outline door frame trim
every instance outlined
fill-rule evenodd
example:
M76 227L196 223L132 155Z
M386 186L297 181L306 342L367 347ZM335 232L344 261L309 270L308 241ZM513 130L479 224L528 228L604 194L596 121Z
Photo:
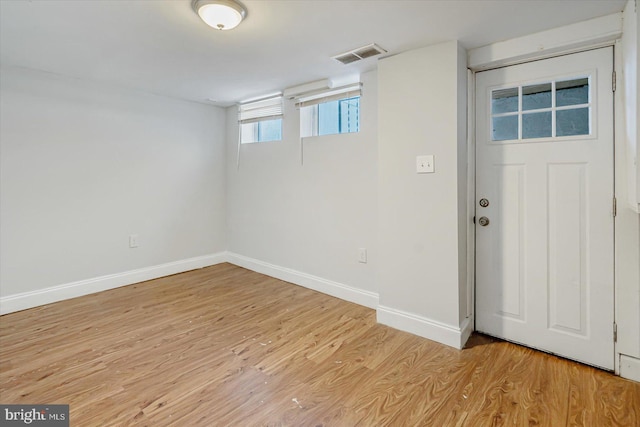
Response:
M512 39L473 49L468 51L467 64L468 72L467 89L467 214L469 227L467 229L467 308L466 317L470 319L470 324L475 331L475 226L473 219L475 215L475 85L477 72L522 63L608 46L614 46L614 69L616 69L621 60L619 52L615 47L622 37L623 22L623 14L620 12L609 15ZM616 125L615 110L619 107L618 100L614 93L614 130ZM618 371L618 361L616 361L616 374ZM614 146L618 144L614 137Z
M616 41L622 37L623 12L612 14L545 31L504 41L473 49L468 52L468 68L475 72L543 59L614 45Z

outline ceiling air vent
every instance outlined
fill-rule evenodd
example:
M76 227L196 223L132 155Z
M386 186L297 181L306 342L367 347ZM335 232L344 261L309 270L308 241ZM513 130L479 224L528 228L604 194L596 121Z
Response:
M364 59L374 56L382 54L388 52L382 48L374 43L367 45L332 57L332 58L346 65Z

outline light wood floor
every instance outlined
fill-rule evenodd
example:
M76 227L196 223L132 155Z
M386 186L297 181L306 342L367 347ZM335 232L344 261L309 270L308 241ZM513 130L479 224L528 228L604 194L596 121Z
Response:
M20 312L0 317L0 403L70 403L71 426L243 426L264 425L319 426L575 426L640 426L640 385L583 365L482 336L473 336L466 349L460 351L377 324L374 311L227 264L207 268Z

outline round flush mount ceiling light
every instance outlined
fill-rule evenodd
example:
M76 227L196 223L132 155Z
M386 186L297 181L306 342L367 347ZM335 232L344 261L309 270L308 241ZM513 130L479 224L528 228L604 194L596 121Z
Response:
M192 6L195 11L206 24L216 29L223 30L229 30L234 28L239 25L242 20L246 17L247 11L241 4L233 0L193 0Z

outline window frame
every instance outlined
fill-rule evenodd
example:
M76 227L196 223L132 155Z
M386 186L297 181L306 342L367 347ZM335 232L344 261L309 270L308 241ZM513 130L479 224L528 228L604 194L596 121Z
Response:
M358 83L304 96L297 98L296 106L300 113L300 138L334 135L340 135L356 133L360 133L361 115L362 84ZM337 132L331 132L323 133L321 122L321 106L333 102L338 102L338 111L336 117ZM343 121L341 112L343 107L342 102L357 99L357 119L356 130L349 131L348 126Z
M282 118L276 119L268 119L247 123L239 123L240 136L240 140L241 144L249 144L260 143L275 142L282 141L282 128ZM275 121L279 121L280 130L279 131L279 138L275 138L271 139L267 138L261 138L261 128L265 122L271 121ZM251 134L250 140L245 140L245 135L248 135Z
M359 133L360 129L360 95L350 97L318 104L314 106L316 108L316 112L315 117L317 121L316 127L317 129L317 136L333 135L338 134ZM337 102L338 104L337 118L338 124L337 122L338 131L329 133L321 133L320 124L321 126L321 105L325 105L331 102ZM352 100L357 100L357 109L356 126L356 130L352 131L346 130L345 132L343 129L344 124L342 114L343 103ZM348 130L348 124L347 127Z
M250 101L239 104L238 109L239 141L240 144L246 144L281 141L283 138L283 99L282 95L277 95ZM261 132L261 128L267 121L279 121L279 125L278 138L262 138Z
M597 137L597 122L592 118L597 117L597 92L594 81L595 70L585 70L581 72L569 74L539 80L518 82L517 84L503 85L487 88L488 117L487 140L490 145L513 144L519 144L572 141L579 140L589 140ZM571 110L576 110L586 108L588 112L589 134L557 135L556 122L556 113ZM559 106L556 105L556 84L579 80L584 78L588 83L588 103L574 104ZM523 117L528 114L534 114L539 112L551 112L551 136L527 138L523 137ZM551 84L551 106L537 109L522 109L523 88L542 84ZM493 92L517 88L518 106L516 110L509 112L494 113L492 105ZM493 118L517 117L518 135L516 139L493 139Z

